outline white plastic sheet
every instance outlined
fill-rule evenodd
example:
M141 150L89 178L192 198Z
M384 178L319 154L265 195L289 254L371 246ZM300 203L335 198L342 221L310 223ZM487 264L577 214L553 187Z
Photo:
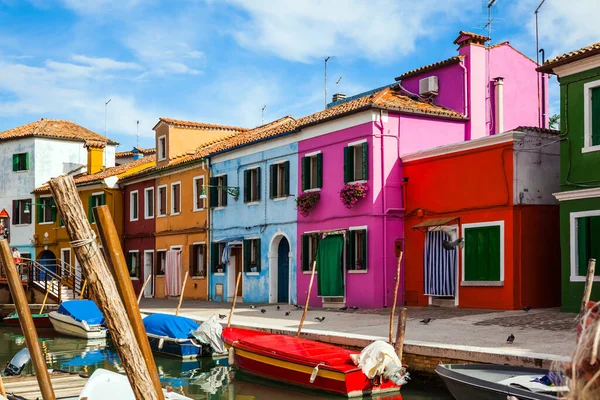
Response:
M359 355L351 355L354 364L361 368L362 372L370 379L381 375L399 385L405 384L408 379L408 374L402 366L401 362L392 346L384 341L378 340L365 347Z
M192 334L199 342L210 345L215 353L222 354L226 353L222 336L222 328L221 324L217 320L217 315L212 315L209 319L202 323Z

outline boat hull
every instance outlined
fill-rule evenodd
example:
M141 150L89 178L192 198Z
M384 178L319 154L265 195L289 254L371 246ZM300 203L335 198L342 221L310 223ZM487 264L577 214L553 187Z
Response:
M49 318L53 327L58 333L69 336L85 339L102 339L107 337L107 329L99 325L88 325L76 320L69 316L54 311L49 313Z
M252 335L271 335L267 333L229 328L224 331L223 336L227 347L233 347L235 365L247 372L278 381L292 384L319 391L324 391L350 397L358 397L366 395L374 395L399 391L400 387L390 381L368 379L359 368L355 367L348 356L345 363L335 366L328 362L328 357L323 357L322 362L315 362L315 357L303 361L285 353L285 345L265 351L247 344L252 342ZM292 338L280 335L272 335L275 340L280 339L288 341L297 340L299 347L318 343L304 339ZM344 356L351 352L347 350L324 344L318 344L329 352L337 350ZM247 337L247 340L236 341L236 337ZM314 372L318 364L319 368Z
M32 314L32 318L35 326L39 328L52 328L52 325L48 316L48 314L44 313L42 314ZM13 313L3 319L3 323L8 326L20 327L20 322L17 314Z

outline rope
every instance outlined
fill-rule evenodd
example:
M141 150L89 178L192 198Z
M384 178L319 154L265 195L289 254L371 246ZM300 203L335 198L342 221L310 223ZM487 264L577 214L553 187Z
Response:
M86 260L90 258L89 255L92 249L92 243L94 243L96 239L96 235L93 231L92 233L92 237L84 239L80 239L69 242L74 249L77 248L87 246L87 250L85 254Z

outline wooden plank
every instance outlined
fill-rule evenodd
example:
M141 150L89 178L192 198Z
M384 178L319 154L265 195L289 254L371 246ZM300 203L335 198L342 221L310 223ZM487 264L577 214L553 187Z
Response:
M55 393L56 397L72 397L79 396L88 379L75 374L57 373L51 373L50 377ZM5 377L6 386L7 392L17 395L26 399L34 400L43 397L35 375L27 375L25 376L19 376Z

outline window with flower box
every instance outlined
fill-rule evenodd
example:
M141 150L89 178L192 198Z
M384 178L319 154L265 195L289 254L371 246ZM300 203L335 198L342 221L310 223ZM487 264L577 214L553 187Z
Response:
M302 171L302 191L318 189L322 188L322 166L323 158L321 152L314 154L308 154L302 158L301 165Z
M211 269L213 273L226 273L226 264L222 263L222 256L225 250L226 243L211 243Z
M352 143L344 148L344 182L347 183L368 180L368 142L361 142L359 143Z
M206 277L206 245L203 243L196 243L190 246L190 264L192 276L197 277Z

